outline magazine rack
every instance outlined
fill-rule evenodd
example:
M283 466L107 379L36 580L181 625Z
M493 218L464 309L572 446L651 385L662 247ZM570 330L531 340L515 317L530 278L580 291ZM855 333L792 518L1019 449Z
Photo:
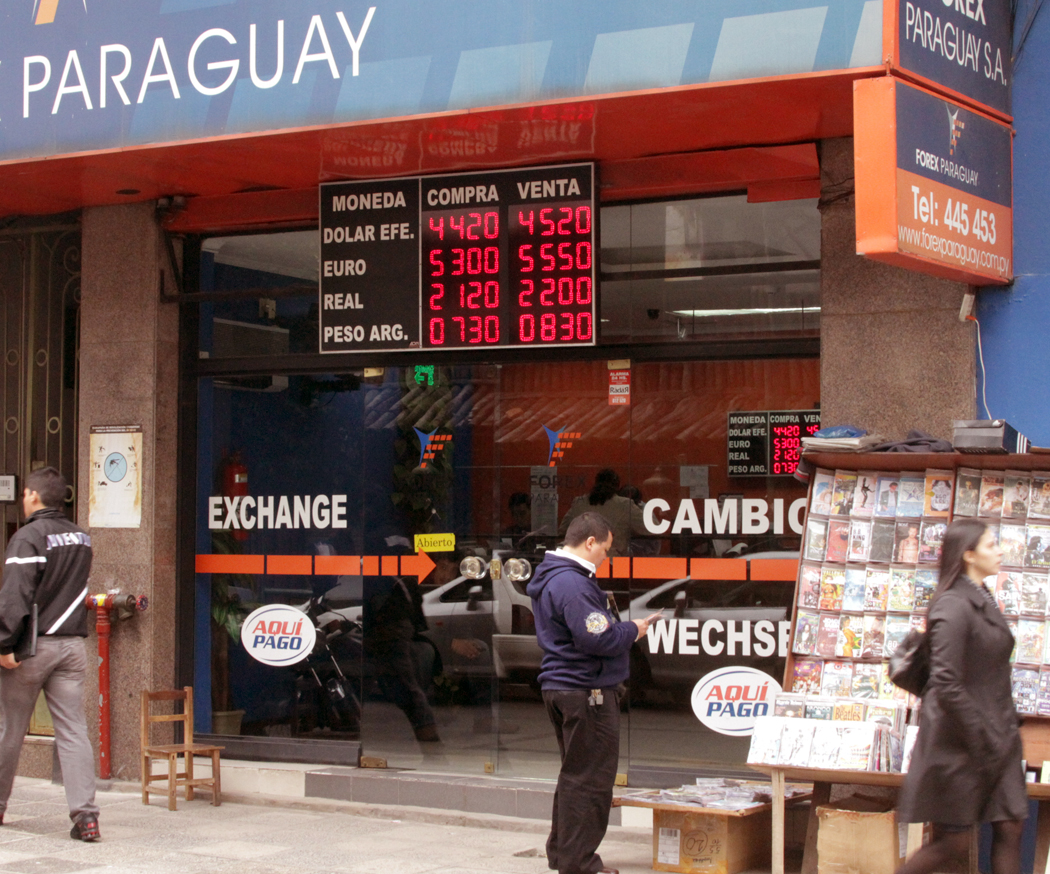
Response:
M1050 452L1031 452L1024 454L908 453L875 453L807 452L804 456L815 468L852 471L920 472L930 469L957 471L960 467L983 471L1050 471ZM1050 760L1050 718L1027 714L1021 730L1025 759L1030 765ZM797 583L791 618L792 628L784 679L785 692L790 690L796 656L793 654L798 605ZM812 497L808 495L803 530L805 531Z
M961 468L982 471L1050 471L1050 453L1006 454L996 455L952 453L873 453L807 452L804 459L819 469L857 472L872 471L889 474L935 470L952 471L953 475ZM770 775L773 783L773 827L772 874L784 874L783 839L783 787L786 780L814 782L814 791L802 870L802 874L816 874L816 807L828 801L832 784L848 784L898 787L904 779L902 774L862 771L828 771L804 768L752 764L750 768ZM1050 760L1050 718L1027 714L1021 729L1025 760L1031 764ZM1035 874L1046 874L1048 853L1050 849L1050 784L1027 784L1029 797L1039 802L1040 814L1037 828ZM800 595L797 581L792 611L790 644L785 667L784 689L791 692L796 658L794 652ZM921 844L921 825L909 828L908 854ZM813 504L812 484L807 500L803 531L808 531L809 512ZM971 852L971 868L975 863L975 854Z

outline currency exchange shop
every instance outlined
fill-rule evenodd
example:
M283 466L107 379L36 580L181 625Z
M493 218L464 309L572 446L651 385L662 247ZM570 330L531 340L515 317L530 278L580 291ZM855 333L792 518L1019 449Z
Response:
M854 85L886 79L883 20L904 2L852 0L812 8L789 0L588 4L309 0L149 0L132 19L115 0L25 2L26 13L0 12L0 280L23 285L23 296L5 294L4 319L48 341L7 355L28 413L61 400L34 437L6 420L11 469L48 462L80 471L70 508L87 526L104 476L86 465L93 435L135 425L145 464L135 516L92 528L99 586L149 595L149 613L114 630L114 725L138 723L130 703L142 688L194 685L198 734L220 736L232 757L265 747L283 758L329 762L371 755L394 767L531 777L554 776L559 754L537 689L539 658L527 581L571 518L593 506L609 518L616 538L599 580L624 619L662 611L667 620L632 649L620 771L742 767L749 740L736 720L764 704L783 675L806 492L794 475L802 438L820 428L821 416L866 422L844 397L883 407L854 375L860 308L846 298L916 287L905 271L858 258L853 199ZM972 353L948 331L933 364L905 320L893 320L901 362L952 370L938 385L943 398L968 397ZM960 330L955 284L921 277L925 306ZM116 734L113 769L135 774L138 742ZM730 667L752 669L732 680L709 677Z
M196 383L196 632L194 688L213 705L207 732L357 742L392 766L554 776L558 754L537 687L539 659L526 583L545 550L556 545L565 522L596 500L614 526L613 558L601 580L624 618L665 610L665 633L635 645L624 744L634 767L742 762L749 740L700 725L692 692L700 679L720 666L750 665L780 680L797 562L804 487L792 478L801 435L819 428L819 213L813 198L756 204L737 194L600 205L593 196L593 163L487 173L323 185L320 228L187 238L187 261L199 277L199 353L208 370ZM305 611L320 638L311 656L285 667L254 660L242 644L243 618L261 605L288 604ZM282 664L271 623L249 620L250 643ZM360 349L335 368L326 350ZM298 365L282 372L272 362L286 356Z

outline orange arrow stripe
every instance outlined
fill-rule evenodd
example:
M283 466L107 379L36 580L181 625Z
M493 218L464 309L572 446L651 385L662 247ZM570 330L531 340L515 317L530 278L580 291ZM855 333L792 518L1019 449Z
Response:
M688 573L688 562L687 558L662 557L639 557L633 559L633 576L637 579L663 579L667 580L686 577Z
M197 573L219 573L236 574L241 573L260 574L264 573L265 555L247 555L213 554L213 555L196 555L195 569Z
M421 551L415 555L405 556L339 556L199 554L195 556L195 572L202 573L293 575L334 575L395 576L399 573L424 579L437 566L425 552Z
M659 579L670 580L688 576L697 580L748 580L748 562L744 559L691 559L672 557L616 557L603 563L598 569L596 575L598 579ZM798 562L794 560L757 560L751 565L760 567L757 577L752 570L752 579L769 580L796 580Z
M400 561L401 573L407 575L415 575L421 580L428 576L436 566L429 556L423 551L419 551L415 556L402 556Z
M750 562L750 575L752 580L767 581L795 581L798 575L799 561L794 559L756 559Z
M313 575L312 555L268 555L266 563L267 574L274 575Z
M195 556L195 572L200 573L295 575L338 575L391 576L400 574L424 579L436 565L427 553L420 551L416 555L400 556L337 556L200 554ZM799 561L792 559L756 559L749 562L745 559L690 559L674 557L632 557L619 556L605 562L597 570L598 579L675 579L689 576L698 580L747 580L750 566L750 580L793 582L797 577Z
M690 575L693 579L704 580L747 580L747 562L743 559L692 559Z
M361 575L361 556L332 556L320 555L314 557L314 573L321 575Z

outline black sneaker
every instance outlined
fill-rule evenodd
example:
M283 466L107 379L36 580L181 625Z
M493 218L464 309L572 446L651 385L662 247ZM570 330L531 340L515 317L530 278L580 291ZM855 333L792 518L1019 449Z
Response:
M100 837L100 833L97 819L93 818L85 818L74 824L70 833L71 839L89 842L99 841Z

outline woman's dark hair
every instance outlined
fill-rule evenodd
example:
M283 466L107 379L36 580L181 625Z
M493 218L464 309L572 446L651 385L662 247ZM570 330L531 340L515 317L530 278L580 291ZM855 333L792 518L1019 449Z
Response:
M983 521L971 518L963 518L952 522L947 529L943 543L940 565L939 581L930 605L931 609L934 601L953 586L960 577L966 574L964 556L965 552L975 549L988 527Z
M620 479L617 473L611 468L601 469L596 475L594 485L589 495L589 503L593 506L602 505L616 495L620 487Z

